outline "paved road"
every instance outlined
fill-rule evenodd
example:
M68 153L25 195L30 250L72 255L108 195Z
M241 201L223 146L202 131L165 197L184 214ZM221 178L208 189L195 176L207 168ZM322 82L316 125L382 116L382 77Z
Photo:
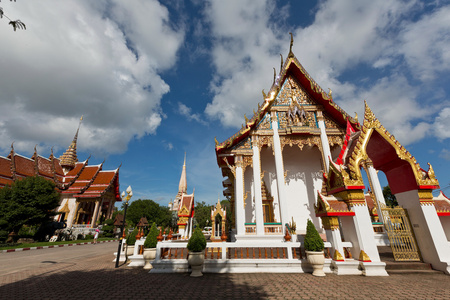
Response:
M0 299L163 299L325 299L450 299L450 277L440 273L426 274L392 275L388 277L343 276L329 275L320 278L307 274L206 274L200 278L192 278L187 274L150 274L141 268L132 268L122 265L119 269L114 269L113 254L117 247L117 242L104 244L88 245L0 254Z

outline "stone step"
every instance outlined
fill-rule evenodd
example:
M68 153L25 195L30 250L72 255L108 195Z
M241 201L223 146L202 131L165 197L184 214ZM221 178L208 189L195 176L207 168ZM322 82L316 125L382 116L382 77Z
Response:
M386 271L390 274L398 274L415 273L419 273L423 274L430 273L430 274L439 273L439 271L433 270L430 264L421 262L392 262L388 261L387 263L386 261Z

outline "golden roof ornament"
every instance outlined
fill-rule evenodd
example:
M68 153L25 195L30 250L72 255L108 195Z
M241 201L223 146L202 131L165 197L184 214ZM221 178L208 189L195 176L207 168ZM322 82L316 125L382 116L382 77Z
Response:
M215 145L217 146L219 143L216 136L215 138L214 136Z
M247 114L244 114L245 122L248 123L249 121L246 115Z
M267 96L265 92L264 93L264 89L263 88L262 92L264 100L268 97Z
M292 51L293 43L294 43L293 39L293 35L292 32L289 33L291 37L290 45L290 49L288 57L293 57L294 55Z
M284 63L282 54L280 54L281 60L280 69L280 73L283 67L283 61Z
M275 84L276 76L276 70L277 69L273 68L274 73L273 80L273 86Z
M77 145L77 139L79 131L83 118L83 116L81 116L78 128L71 144L64 154L60 157L61 165L62 167L67 169L70 170L74 168L76 163L78 160L76 151Z

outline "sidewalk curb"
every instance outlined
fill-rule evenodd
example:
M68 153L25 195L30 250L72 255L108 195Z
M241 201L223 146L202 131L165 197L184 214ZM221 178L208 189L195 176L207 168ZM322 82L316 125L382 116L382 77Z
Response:
M80 243L62 244L58 245L42 246L33 247L19 248L14 249L0 250L0 253L6 253L23 251L32 250L45 249L49 248L53 248L64 247L81 245L94 244L93 242L83 242L85 243ZM98 243L115 242L119 240L109 240L107 241L100 241L96 243Z

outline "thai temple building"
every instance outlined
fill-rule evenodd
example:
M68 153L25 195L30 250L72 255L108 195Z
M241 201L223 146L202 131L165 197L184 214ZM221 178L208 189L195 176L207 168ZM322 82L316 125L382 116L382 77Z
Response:
M26 157L16 153L12 144L11 151L7 157L0 157L0 188L11 184L15 181L24 178L32 176L40 176L55 183L56 187L61 195L61 200L57 211L61 213L55 216L55 221L65 221L68 227L77 226L95 228L102 215L104 219L111 218L114 211L114 206L116 201L121 201L119 190L119 167L115 170L102 170L104 164L94 165L88 165L88 159L82 162L78 162L77 151L77 140L79 127L70 146L61 157L57 158L52 153L48 159L39 155L36 150L31 158Z
M245 123L237 133L223 142L216 141L215 149L218 164L224 178L224 194L231 203L233 223L228 242L207 244L204 272L304 272L308 270L302 245L308 218L312 221L325 240L325 272L340 274L360 274L368 276L386 276L385 263L380 258L378 247L390 246L396 260L421 261L430 264L432 268L450 274L450 201L444 195L434 198L431 191L440 187L432 167L423 170L415 159L378 120L366 102L364 120L350 116L333 101L331 90L327 93L316 83L292 53L293 39L286 61L281 58L280 70L267 94L263 91L263 100L260 105L255 99L255 109L252 118L244 117ZM168 249L175 251L169 243L160 243L154 267L156 272L162 269L177 272L184 268L186 261L173 259L173 255L164 256ZM386 206L378 176L379 170L385 174L389 185L401 207L392 208ZM364 172L369 181L364 184Z
M181 239L188 239L192 235L193 229L194 203L194 192L191 194L187 194L186 164L186 154L185 156L182 171L179 183L179 187L178 192L173 202L169 202L169 208L176 216L178 229Z

